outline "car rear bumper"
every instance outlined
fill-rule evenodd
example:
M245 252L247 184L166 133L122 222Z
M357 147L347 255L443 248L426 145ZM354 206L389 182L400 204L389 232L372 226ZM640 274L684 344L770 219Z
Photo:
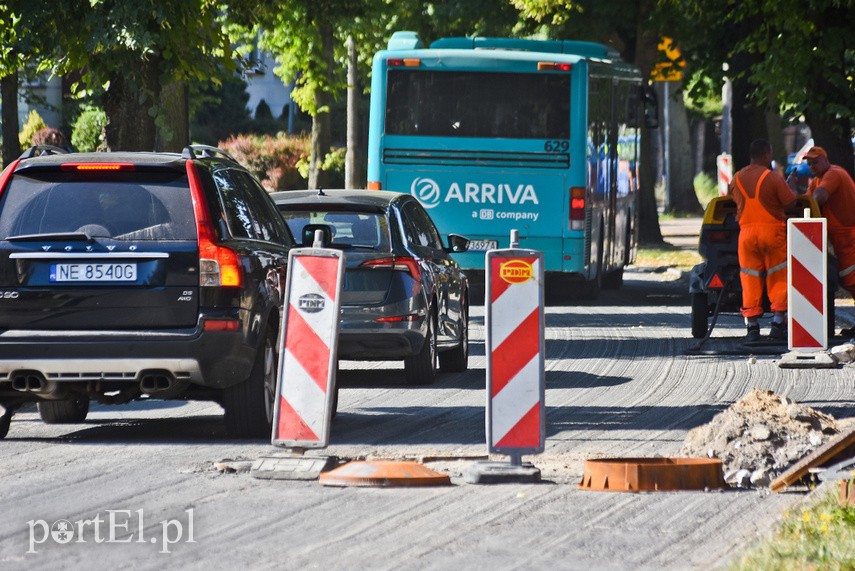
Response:
M0 387L6 388L14 376L22 371L32 371L42 374L47 381L68 382L100 381L137 383L144 375L152 371L166 372L176 380L212 388L224 388L247 379L254 361L255 349L246 343L243 332L204 332L192 330L181 333L152 331L142 332L88 332L77 334L52 331L19 331L11 330L0 333Z

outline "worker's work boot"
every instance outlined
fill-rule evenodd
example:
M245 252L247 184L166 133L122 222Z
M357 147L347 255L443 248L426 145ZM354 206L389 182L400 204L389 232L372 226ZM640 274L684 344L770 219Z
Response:
M751 325L747 327L747 333L743 340L745 342L758 342L761 340L760 329L759 325Z
M778 341L787 341L787 327L784 322L778 323L772 321L769 336L770 339Z

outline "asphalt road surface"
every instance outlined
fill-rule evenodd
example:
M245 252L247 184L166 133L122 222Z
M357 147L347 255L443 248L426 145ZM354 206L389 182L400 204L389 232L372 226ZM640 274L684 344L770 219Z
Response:
M604 292L598 301L547 307L546 372L547 442L544 454L524 458L543 470L542 484L471 485L462 476L472 462L485 457L483 309L473 307L470 371L443 375L432 387L404 387L403 369L392 364L345 363L339 407L327 453L344 458L416 459L452 476L452 486L431 488L328 488L312 482L258 480L245 473L220 473L213 465L221 460L248 461L277 451L264 441L236 441L225 438L220 406L209 403L144 402L122 407L94 406L85 425L42 425L34 409L18 412L0 451L0 569L214 568L327 569L704 569L721 565L771 530L781 514L806 498L801 490L775 495L762 491L623 493L579 491L584 458L676 455L688 430L707 421L754 387L772 390L840 418L855 416L855 369L787 370L775 366L779 355L706 354L685 355L698 342L690 337L687 286L670 273L628 272L623 290ZM723 317L706 349L730 348L744 330L739 318Z

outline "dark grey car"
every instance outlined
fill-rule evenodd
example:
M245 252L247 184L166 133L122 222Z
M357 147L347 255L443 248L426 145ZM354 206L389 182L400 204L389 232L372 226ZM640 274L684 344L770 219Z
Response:
M312 246L316 230L321 230L330 247L344 249L346 261L345 283L342 298L342 316L338 350L338 358L348 360L404 360L407 381L412 384L428 384L434 381L438 367L444 371L466 371L468 358L468 279L448 253L465 251L468 245L466 238L451 233L446 247L427 212L411 195L391 192L355 190L324 190L320 191L294 191L273 193L272 197L294 236L306 246Z

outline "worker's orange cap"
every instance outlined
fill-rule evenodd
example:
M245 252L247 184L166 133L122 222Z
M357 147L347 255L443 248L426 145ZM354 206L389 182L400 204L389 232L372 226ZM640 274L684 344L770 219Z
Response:
M805 155L805 159L815 159L821 157L827 158L827 153L822 147L814 146L809 149Z

